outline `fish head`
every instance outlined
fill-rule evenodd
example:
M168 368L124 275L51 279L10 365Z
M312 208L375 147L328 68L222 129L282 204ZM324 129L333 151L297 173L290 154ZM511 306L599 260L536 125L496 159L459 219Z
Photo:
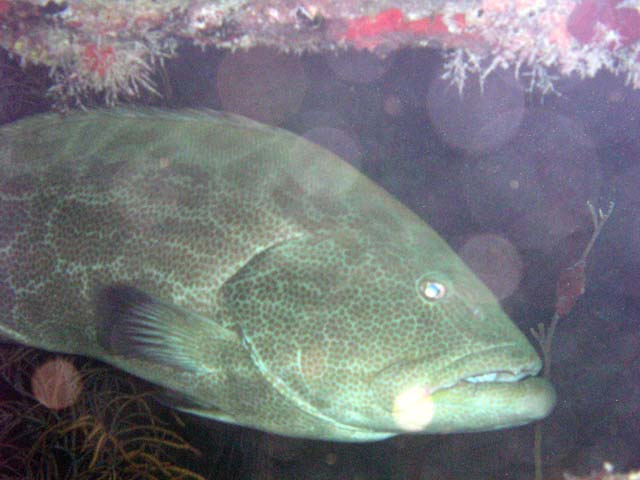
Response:
M245 347L265 379L300 409L327 423L326 438L370 440L407 432L435 433L481 431L520 425L547 416L556 401L552 386L544 379L535 377L542 365L534 348L507 316L492 293L432 229L400 206L388 213L390 199L365 218L375 220L350 222L350 228L332 229L282 242L258 254L223 286L222 292L224 308L235 319Z

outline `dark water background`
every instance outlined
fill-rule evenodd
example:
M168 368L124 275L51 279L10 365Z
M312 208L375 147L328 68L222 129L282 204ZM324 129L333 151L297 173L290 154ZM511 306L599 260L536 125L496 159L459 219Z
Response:
M401 51L382 61L368 54L310 55L280 55L268 50L231 53L184 48L157 79L163 99L150 96L142 101L171 108L189 107L231 110L292 130L336 151L424 218L461 254L501 299L506 310L523 331L550 320L554 310L556 280L560 271L577 261L593 230L586 201L606 209L611 200L617 205L588 259L586 292L567 317L561 320L554 340L552 380L558 392L558 407L544 423L543 441L546 478L561 478L561 471L585 474L608 461L621 471L640 467L640 202L640 93L625 86L623 79L604 74L588 80L562 79L555 82L559 94L543 97L525 92L527 77L516 83L512 71L498 71L487 78L481 93L477 79L470 79L462 95L439 78L443 61L438 53L426 50ZM349 445L292 440L190 418L184 433L205 455L194 467L212 478L331 479L533 479L533 429L528 427L488 433L441 436L405 436L373 444ZM45 109L46 72L34 68L24 75L4 57L5 77L15 81L0 84L0 114L4 122Z

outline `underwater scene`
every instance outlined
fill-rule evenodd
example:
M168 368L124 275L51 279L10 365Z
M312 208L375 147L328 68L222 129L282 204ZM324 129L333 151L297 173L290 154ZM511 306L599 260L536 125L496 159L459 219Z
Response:
M0 0L0 479L477 480L625 480L640 479L640 4L634 0L284 1Z

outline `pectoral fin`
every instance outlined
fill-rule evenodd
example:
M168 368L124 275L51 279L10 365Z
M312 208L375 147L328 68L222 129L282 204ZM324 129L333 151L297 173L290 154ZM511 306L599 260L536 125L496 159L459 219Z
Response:
M209 369L209 365L218 363L210 361L217 349L228 348L230 342L239 346L241 342L237 334L222 327L211 319L173 304L158 299L136 288L126 285L114 285L103 289L98 297L97 312L100 323L98 342L111 354L138 358L167 365L183 370L198 372Z

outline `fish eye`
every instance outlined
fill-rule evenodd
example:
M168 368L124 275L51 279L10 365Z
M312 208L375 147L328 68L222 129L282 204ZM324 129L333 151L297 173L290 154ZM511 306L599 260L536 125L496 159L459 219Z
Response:
M434 281L425 279L419 282L419 286L418 286L420 293L425 299L430 301L434 301L438 300L442 298L446 295L447 291L446 287L441 283Z

